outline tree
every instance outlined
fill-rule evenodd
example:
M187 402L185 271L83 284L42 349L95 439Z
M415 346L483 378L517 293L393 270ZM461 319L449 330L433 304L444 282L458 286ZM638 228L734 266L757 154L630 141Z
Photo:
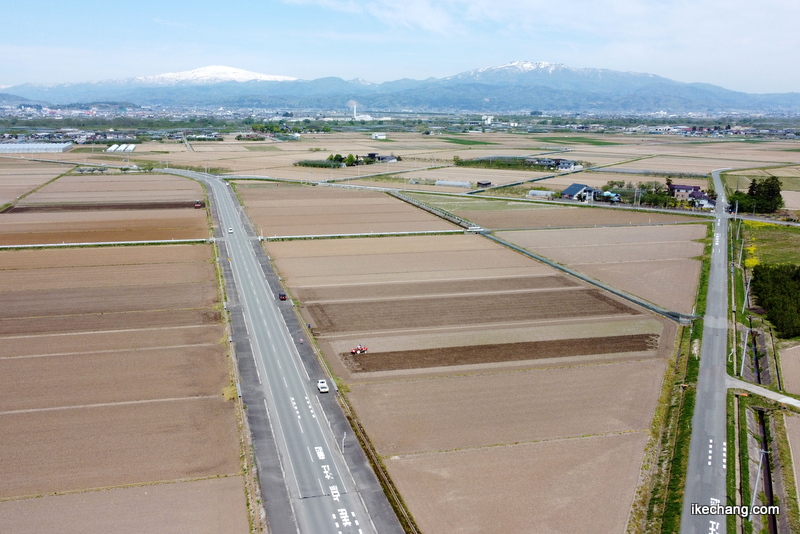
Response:
M771 176L761 180L754 180L750 183L747 194L752 200L752 204L750 208L759 213L772 213L783 207L784 203L781 195L781 183L779 177Z

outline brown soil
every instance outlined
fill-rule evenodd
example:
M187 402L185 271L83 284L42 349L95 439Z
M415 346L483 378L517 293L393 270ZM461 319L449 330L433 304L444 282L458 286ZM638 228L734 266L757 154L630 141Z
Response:
M597 225L629 225L653 224L669 222L692 222L692 217L662 213L646 213L620 208L616 209L567 207L558 207L548 208L504 210L488 211L456 211L455 214L486 228L498 229L529 228L590 227Z
M129 287L138 286L152 286L155 280L164 284L182 284L205 283L209 280L213 280L215 275L215 266L209 263L192 262L194 263L177 263L101 266L89 266L5 271L0 281L0 291L53 290L63 288L66 284L71 288L95 288L125 285Z
M624 533L633 500L647 438L644 432L485 448L387 459L385 464L422 532L457 534L496 533Z
M195 208L194 201L181 201L163 202L156 201L145 203L138 202L122 203L88 203L82 202L66 204L67 203L37 204L30 203L26 205L18 205L11 208L7 213L44 212L81 211L106 210L148 210L181 209Z
M0 296L3 306L0 310L0 319L49 315L59 315L169 309L204 308L210 307L218 301L218 293L216 287L208 283L150 285L92 288L58 289L43 291L30 290L1 292Z
M11 269L33 270L54 267L103 266L158 263L163 264L179 262L209 262L212 258L212 249L210 245L197 244L195 245L171 245L124 247L47 249L25 250L8 250L0 252L0 270Z
M639 361L530 370L486 372L420 379L382 380L351 384L349 397L379 454L384 456L433 452L541 440L648 429L657 403L664 370L664 360L648 358Z
M69 211L8 213L0 214L0 245L132 241L183 239L205 239L209 234L205 210L184 209L176 210L153 209L148 210L98 211Z
M235 473L239 471L238 444L233 404L217 396L166 401L0 414L0 435L15 437L0 441L0 498L167 480Z
M143 349L157 347L178 347L190 345L201 345L218 343L222 340L224 332L222 325L212 324L180 327L165 327L146 329L117 330L93 332L72 332L60 334L47 334L36 336L10 336L2 338L0 345L0 357L6 357L36 355L67 354L97 351L117 351L121 349Z
M254 224L262 230L264 235L273 236L372 233L414 231L451 230L458 228L433 215L383 193L359 190L312 187L280 187L249 184L237 186Z
M690 314L695 301L701 262L690 258L702 255L704 244L695 240L706 237L706 225L702 224L593 228L502 232L500 236L514 243L573 268L580 272L622 290L641 297L667 309Z
M496 294L484 299L478 299L472 296L428 297L374 301L344 302L308 305L305 309L311 317L315 333L324 333L362 331L371 332L386 330L498 323L592 316L603 316L623 314L634 315L640 312L598 290L567 289L561 290Z
M177 348L155 347L149 350L142 349L43 357L23 357L0 359L0 412L6 411L166 398L220 395L223 388L230 384L224 344L213 344Z
M84 534L88 532L156 532L160 534L249 534L246 506L243 491L244 482L241 476L228 477L164 484L159 484L62 495L51 495L39 498L0 502L0 522L9 533L35 533Z
M595 354L603 354L646 351L655 351L658 347L658 336L653 334L630 336L615 336L595 338L576 338L547 341L463 346L421 350L358 354L344 353L340 355L350 371L361 372L388 371L392 370L516 361Z
M564 276L522 276L518 277L436 281L402 282L387 284L366 284L342 286L302 287L294 290L294 295L304 303L339 300L378 299L405 296L414 294L427 296L463 293L492 293L504 291L518 291L575 287L577 283Z
M781 370L785 388L788 393L800 394L800 345L789 348L784 348L780 349L780 354ZM800 465L800 455L797 461ZM800 442L797 446L800 447Z
M174 327L204 325L221 325L221 312L204 309L185 309L183 310L170 310L106 313L95 313L76 315L7 319L0 320L0 336L69 333L82 331L125 330L131 330L160 327L167 325Z

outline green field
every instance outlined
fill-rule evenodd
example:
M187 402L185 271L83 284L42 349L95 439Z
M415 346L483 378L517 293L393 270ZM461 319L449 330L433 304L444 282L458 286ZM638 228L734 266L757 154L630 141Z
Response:
M452 143L464 145L495 145L499 143L496 143L466 139L462 139L447 137L443 137L440 139Z
M243 145L249 151L254 151L258 152L263 151L275 151L280 150L276 147L271 145Z
M551 143L564 144L584 144L598 146L610 146L623 144L620 143L605 141L590 137L576 136L564 136L560 137L550 136L545 137L536 137L531 139L538 141Z
M750 182L754 179L765 179L764 173L749 175L743 173L741 174L724 174L725 185L732 191L738 190L747 192ZM781 182L781 189L787 191L800 191L800 177L790 176L778 176ZM764 170L768 173L768 169Z
M501 200L486 199L478 197L461 197L455 198L451 196L423 194L409 194L407 195L427 204L443 209L449 212L460 211L490 211L516 209L539 209L543 207L553 208L552 206L532 203L532 202L512 202Z
M777 263L787 263L800 264L800 227L785 226L753 221L745 221L742 227L746 237L747 256L755 256L760 263L770 264Z

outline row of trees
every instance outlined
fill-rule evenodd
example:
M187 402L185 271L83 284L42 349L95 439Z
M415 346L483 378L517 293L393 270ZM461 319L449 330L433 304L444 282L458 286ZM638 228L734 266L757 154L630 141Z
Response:
M775 265L761 264L754 267L751 287L759 305L767 310L767 319L771 322L782 337L787 338L800 336L800 266L789 264L781 264Z
M729 205L734 206L738 203L738 211L741 213L773 213L784 206L783 199L781 193L781 182L779 178L774 176L770 176L761 180L755 180L751 181L747 193L737 191L731 194L729 200Z

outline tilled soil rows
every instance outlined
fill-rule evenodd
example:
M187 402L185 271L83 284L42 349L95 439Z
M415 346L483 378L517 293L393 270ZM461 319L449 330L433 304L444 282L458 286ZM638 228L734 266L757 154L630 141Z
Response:
M0 435L14 437L0 442L0 498L30 495L72 490L237 473L240 469L233 404L217 396L127 404L100 405L82 408L0 413Z
M250 532L242 489L244 483L242 475L226 477L109 489L109 490L45 496L32 499L0 502L0 518L7 532L21 533L28 532L73 534L82 533L141 532L157 532L163 534L221 534Z
M102 266L157 263L161 265L172 263L195 262L206 262L212 259L212 248L204 245L163 245L156 247L111 247L88 249L83 248L16 250L3 251L0 255L0 270L11 269L19 269L30 270L57 267Z
M0 319L19 317L32 317L46 315L57 315L169 309L204 308L210 307L218 301L218 294L214 285L206 283L152 285L92 288L56 289L45 291L28 290L22 291L8 291L0 293L0 301L4 304L0 309Z
M531 228L588 227L599 225L636 225L675 222L692 222L692 217L682 215L665 213L647 213L624 209L598 209L574 207L559 207L523 210L469 211L456 211L455 214L486 228L499 229Z
M340 355L347 368L354 372L368 372L501 362L584 355L647 351L655 351L658 347L658 336L653 334L627 336L614 336L595 338L576 338L546 341L464 346L406 351L358 354L344 353Z
M188 397L217 394L230 383L225 357L225 346L218 343L177 348L157 347L149 349L118 350L110 352L74 354L43 357L21 357L0 359L0 391L5 392L0 399L0 412L18 410L179 397Z
M221 325L221 312L205 309L185 309L183 310L172 310L93 313L78 315L33 317L4 319L0 320L0 332L1 336L69 333L83 331L100 331L120 329L132 330L165 326L176 327L202 325Z
M315 287L301 287L293 291L296 297L306 303L318 301L390 298L417 294L425 296L461 293L491 293L503 291L517 291L574 287L578 284L565 276L547 276L511 277L507 278L435 281L404 282L381 284L368 284L341 286Z
M634 315L640 312L610 297L598 290L566 289L560 290L497 294L484 299L478 299L473 296L430 297L401 299L387 299L379 301L340 302L325 304L310 304L305 308L313 320L314 333L364 331L375 331L457 325L501 323L575 317L622 315Z

